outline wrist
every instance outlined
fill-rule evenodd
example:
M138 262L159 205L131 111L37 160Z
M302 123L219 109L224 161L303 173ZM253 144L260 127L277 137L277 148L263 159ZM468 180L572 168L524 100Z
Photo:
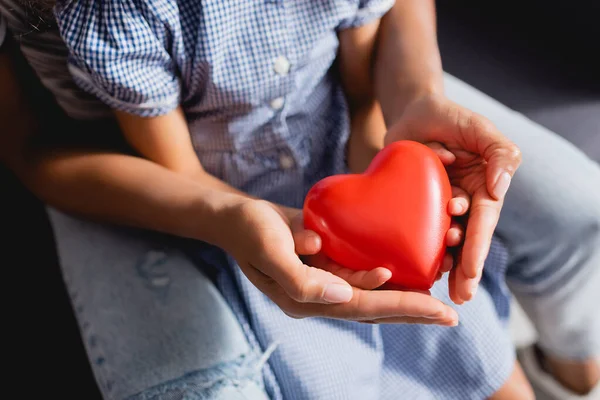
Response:
M427 79L417 82L408 82L400 83L395 91L396 95L391 100L388 105L383 107L385 121L388 128L394 125L402 116L405 110L410 104L428 97L435 96L440 96L444 94L443 77L440 73L440 76L434 75Z
M230 216L233 210L252 200L245 196L238 194L225 192L218 190L203 188L189 204L186 211L180 220L187 237L206 242L222 248L225 247L230 231L232 222Z
M224 192L226 193L216 193L213 198L206 202L200 207L204 209L206 217L203 221L202 226L197 226L194 236L195 238L209 243L228 251L239 241L239 233L244 233L244 229L240 229L240 222L244 222L244 210L248 210L249 203L256 202L260 202L267 203L282 216L284 220L291 222L303 210L283 206L247 196Z

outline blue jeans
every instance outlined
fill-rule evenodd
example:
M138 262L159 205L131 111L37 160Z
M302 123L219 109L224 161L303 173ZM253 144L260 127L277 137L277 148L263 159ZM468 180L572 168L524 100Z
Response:
M237 320L211 281L182 254L168 245L169 239L163 236L140 231L108 227L78 220L50 209L50 214L58 241L62 269L90 361L102 393L106 399L153 400L213 399L226 400L249 399L268 399L262 387L261 370L266 358L251 349Z

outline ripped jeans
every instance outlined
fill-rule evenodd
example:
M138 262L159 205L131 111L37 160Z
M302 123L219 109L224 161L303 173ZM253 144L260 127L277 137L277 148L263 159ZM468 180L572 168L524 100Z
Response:
M261 371L272 349L262 354L250 346L236 318L209 278L199 271L183 254L169 246L164 236L122 228L113 228L75 219L54 210L49 210L56 237L63 274L80 327L90 362L104 398L112 400L200 400L205 399L228 400L263 400L268 398L263 387Z

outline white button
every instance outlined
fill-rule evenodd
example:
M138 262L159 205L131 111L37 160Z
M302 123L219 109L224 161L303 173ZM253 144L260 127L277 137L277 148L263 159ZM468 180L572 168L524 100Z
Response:
M275 59L274 66L273 65L274 70L277 74L282 75L282 76L287 75L290 69L291 65L288 59L284 56L280 56Z
M271 108L276 109L274 110L279 110L282 108L283 108L285 101L284 97L278 97L280 98L273 99L270 103Z
M283 169L289 169L293 167L295 163L294 162L294 161L290 156L286 155L282 155L280 158L280 164Z

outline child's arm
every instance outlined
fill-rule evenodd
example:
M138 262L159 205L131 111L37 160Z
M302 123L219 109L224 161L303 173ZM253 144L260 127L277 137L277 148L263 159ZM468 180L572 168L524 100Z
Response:
M129 143L140 155L172 171L191 177L199 175L203 170L194 150L187 124L180 107L164 115L148 118L144 118L116 110L115 114L121 128L122 132Z
M71 150L35 146L36 138L44 129L36 122L36 113L26 99L10 57L0 47L0 120L7 122L0 130L0 162L5 163L33 193L53 207L99 220L151 229L210 242L224 247L235 257L248 277L290 316L326 316L345 319L362 318L401 317L417 308L427 315L445 315L447 308L441 303L418 294L398 294L356 291L360 295L351 300L352 289L344 280L318 268L311 268L301 263L294 250L302 254L310 254L319 248L303 249L302 232L296 231L293 236L287 221L269 203L257 201L241 201L245 197L209 188L204 184L145 159L109 151ZM450 315L433 322L447 325ZM334 309L329 304L349 302ZM391 310L388 304L405 304ZM341 289L337 294L330 292L331 287ZM50 125L47 129L62 128Z
M145 118L117 111L115 113L122 131L130 145L143 157L160 165L176 173L190 178L195 184L199 184L208 189L252 199L252 197L221 180L207 173L203 168L194 150L186 119L180 107L162 116ZM277 209L292 220L300 211L295 209L277 205Z
M345 29L339 32L340 49L338 56L338 63L342 84L350 110L351 122L351 132L347 149L347 162L352 173L362 173L368 166L373 158L383 146L383 139L386 132L386 128L380 106L376 98L372 72L374 53L380 22L377 20L368 24L355 28Z
M191 178L195 182L207 187L225 192L249 197L249 196L205 172L194 150L187 122L180 107L168 113L157 117L144 118L118 111L114 111L122 131L129 144L143 157L181 175Z

